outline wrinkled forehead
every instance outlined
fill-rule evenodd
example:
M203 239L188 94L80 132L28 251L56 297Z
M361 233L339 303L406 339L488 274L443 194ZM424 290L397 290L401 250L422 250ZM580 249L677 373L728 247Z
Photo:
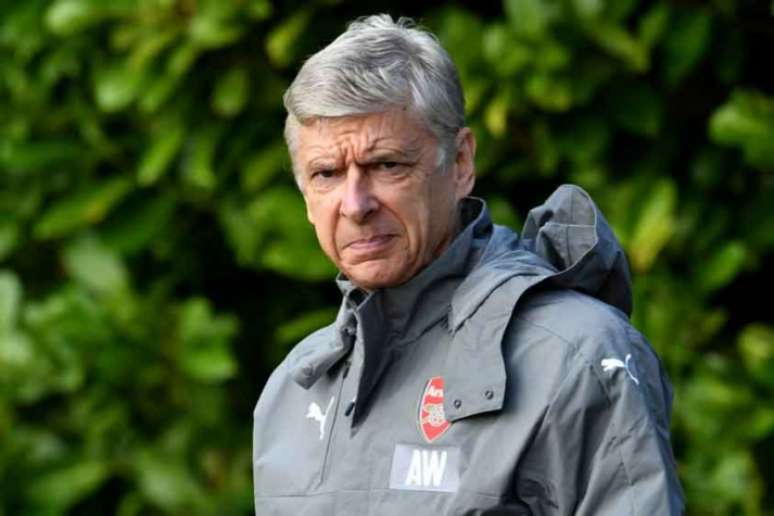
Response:
M407 154L416 154L426 150L434 150L436 143L435 138L424 126L417 116L400 109L396 109L384 112L334 117L318 117L299 124L297 131L298 154L303 161L320 154L327 155L339 154L343 152L348 154L363 155L383 151L392 151Z

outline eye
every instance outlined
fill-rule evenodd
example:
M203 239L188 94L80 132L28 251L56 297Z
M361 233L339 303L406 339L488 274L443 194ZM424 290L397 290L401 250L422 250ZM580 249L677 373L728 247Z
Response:
M382 161L375 163L375 169L378 170L397 172L399 170L403 168L403 164L395 161L389 161L385 160L387 161Z
M310 178L316 181L333 179L337 174L337 170L330 168L332 169L320 169L312 171Z

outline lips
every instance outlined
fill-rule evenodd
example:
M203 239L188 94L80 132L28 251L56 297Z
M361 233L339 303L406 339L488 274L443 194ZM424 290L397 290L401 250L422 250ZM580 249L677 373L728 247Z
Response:
M374 251L386 246L391 243L395 236L391 234L383 234L354 240L348 243L345 247L345 249L349 249L355 251Z

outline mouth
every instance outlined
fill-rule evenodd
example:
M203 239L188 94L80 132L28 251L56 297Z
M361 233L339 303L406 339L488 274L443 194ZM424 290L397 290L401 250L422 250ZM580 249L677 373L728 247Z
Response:
M388 251L398 235L392 234L381 234L354 240L348 243L344 248L347 251L355 258L359 260L366 260L376 258Z
M353 240L344 247L354 250L361 250L365 251L379 248L391 242L395 235L389 234L385 234L381 235L377 235L360 239Z

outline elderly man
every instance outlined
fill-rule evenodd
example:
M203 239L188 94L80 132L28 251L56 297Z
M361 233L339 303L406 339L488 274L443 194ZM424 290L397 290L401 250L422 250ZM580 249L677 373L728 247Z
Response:
M583 190L566 184L530 214L521 236L491 222L485 203L473 197L475 138L464 124L464 100L454 64L432 35L388 16L372 16L351 24L343 35L307 60L284 97L288 114L285 133L297 181L322 249L341 271L336 281L344 297L336 321L300 342L271 376L255 409L253 459L256 514L261 516L470 515L670 515L682 513L682 498L669 441L671 387L651 346L627 321L631 308L630 280L624 255L601 213Z

